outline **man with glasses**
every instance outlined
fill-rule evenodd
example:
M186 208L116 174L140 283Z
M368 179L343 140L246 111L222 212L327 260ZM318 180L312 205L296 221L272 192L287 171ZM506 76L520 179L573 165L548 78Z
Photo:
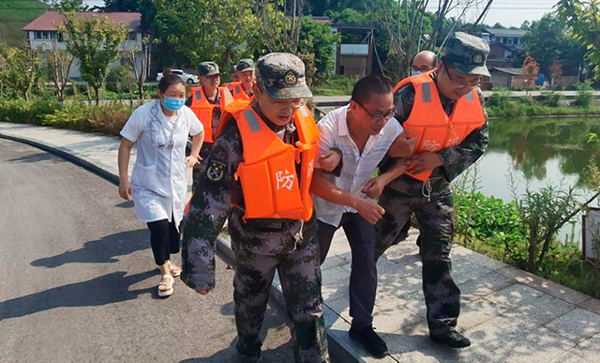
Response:
M255 97L252 104L231 114L220 123L216 141L204 165L197 190L192 199L188 214L184 223L182 249L182 281L203 296L215 287L215 242L226 219L236 262L234 285L235 318L238 335L237 349L243 362L259 362L261 353L260 332L275 271L279 274L289 316L293 324L292 331L295 362L329 362L324 325L318 243L316 239L317 222L313 212L313 203L310 188L314 167L317 161L319 135L317 127L303 100L313 95L306 84L304 63L297 57L287 53L271 53L259 59L257 67L257 82L254 86Z
M433 70L437 65L438 61L438 57L435 53L431 51L426 50L418 53L414 56L411 67L411 71L410 75L413 76Z
M325 168L316 167L311 189L315 196L315 207L319 228L317 236L320 247L320 263L324 262L330 247L332 239L337 229L343 228L351 248L352 256L349 295L350 314L353 318L349 336L361 343L369 353L377 357L383 357L387 352L387 344L374 332L372 324L373 320L372 314L377 290L377 273L374 253L375 239L374 225L383 215L384 209L366 195L374 186L371 178L379 163L387 153L390 157L404 157L412 155L413 144L416 139L408 140L402 133L402 127L393 117L395 113L393 101L392 87L388 79L378 75L368 75L355 84L349 104L328 113L318 124L320 135L320 159L329 158L330 150L335 149L339 151L343 160L334 171L337 176L324 172ZM397 163L402 170L406 170L405 164Z
M453 196L449 183L482 156L488 145L487 118L479 85L481 76L490 76L485 64L490 47L481 39L458 31L450 37L443 51L443 56L437 70L405 79L395 88L396 117L408 133L418 138L415 154L405 160L409 168L406 174L386 185L378 203L385 209L385 213L376 227L376 257L381 256L396 239L411 213L415 213L419 224L422 241L421 247L423 286L430 336L433 341L455 348L468 347L471 341L455 330L460 310L460 290L452 279L450 254L453 235Z

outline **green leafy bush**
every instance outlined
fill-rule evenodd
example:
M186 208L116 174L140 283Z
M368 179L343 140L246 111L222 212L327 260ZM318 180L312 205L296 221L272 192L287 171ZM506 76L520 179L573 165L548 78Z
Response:
M351 95L353 89L355 84L358 80L358 77L334 76L327 80L319 86L314 88L312 92L316 95L329 96L334 96Z
M588 108L592 106L594 102L594 96L593 89L591 86L589 81L587 81L577 85L577 95L575 100L574 105L586 108Z
M0 100L0 121L18 123L41 124L46 115L54 113L59 108L59 104L55 101L42 100L40 101L32 101L28 102L23 99L14 99L12 100Z
M506 203L496 197L489 197L479 193L470 193L458 187L455 191L455 214L457 241L464 240L467 236L471 242L468 247L474 250L524 269L530 269L530 238L536 238L535 257L541 257L534 273L565 286L572 288L595 297L600 297L600 271L581 260L581 253L578 243L559 243L556 239L548 240L546 256L540 255L544 248L545 237L555 235L554 227L558 218L573 202L567 194L547 187L538 192L531 192L524 196L521 208L515 201ZM521 209L528 209L530 213Z
M547 106L551 107L555 107L559 106L561 102L565 100L565 96L560 92L548 92L550 93L545 93L542 97L542 102Z
M131 114L131 109L127 106L115 103L96 106L91 106L80 103L71 103L66 105L61 109L52 114L46 115L43 125L89 132L97 132L105 134L117 136L125 123Z
M110 91L114 92L118 94L124 92L128 93L133 92L137 89L137 84L135 76L131 68L124 66L118 66L110 70L106 78L106 89Z

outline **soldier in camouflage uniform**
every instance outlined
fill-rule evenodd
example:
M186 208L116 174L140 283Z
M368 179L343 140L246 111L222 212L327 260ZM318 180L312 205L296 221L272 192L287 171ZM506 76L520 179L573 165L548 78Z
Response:
M183 266L182 279L186 285L204 295L215 286L215 241L225 221L229 216L228 227L237 264L234 280L235 317L238 334L237 350L244 361L255 362L260 360L261 344L259 336L274 274L278 270L289 316L293 324L294 357L296 362L329 362L324 325L321 290L321 276L319 264L319 246L315 238L317 225L314 215L308 221L289 219L244 219L244 198L242 184L234 176L243 160L243 147L240 129L236 121L226 117L223 122L222 129L204 165L197 190L202 191L194 194L183 232L182 261ZM294 145L299 137L291 117L302 107L302 99L312 95L306 84L304 66L301 60L293 55L285 53L273 53L258 60L256 96L250 107L284 143ZM275 107L279 110L276 117L270 116L266 109ZM284 111L288 116L282 117Z
M376 247L376 258L380 257L393 243L413 211L418 219L422 238L423 286L427 311L427 319L432 340L456 348L470 346L470 341L455 330L460 310L460 290L452 279L450 254L454 229L453 222L453 196L449 183L481 157L488 145L487 115L484 108L482 93L478 87L481 76L489 76L485 63L490 48L483 40L467 34L458 32L452 35L443 51L442 61L437 70L429 75L433 80L431 93L438 91L442 107L445 113L450 116L456 103L476 88L481 104L483 126L472 131L457 145L434 152L419 152L406 161L413 166L408 170L415 175L427 170L434 170L427 181L423 182L405 174L386 186L378 203L387 211L376 227L377 238ZM395 92L396 119L403 123L409 119L415 100L415 87L410 82ZM382 172L386 172L386 165L382 165Z

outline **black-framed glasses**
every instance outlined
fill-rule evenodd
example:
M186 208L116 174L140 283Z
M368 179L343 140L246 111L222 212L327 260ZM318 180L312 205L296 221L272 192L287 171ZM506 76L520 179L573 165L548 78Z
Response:
M390 119L396 115L396 112L394 108L390 111L384 114L380 113L372 114L361 104L358 101L354 100L353 101L357 104L371 117L374 122L379 122L384 120L386 121Z
M475 83L460 83L453 80L448 68L450 67L446 66L444 68L447 75L450 81L450 82L453 86L454 87L458 89L463 89L467 87L468 89L472 89L479 86L481 83L481 77L479 77L478 81Z

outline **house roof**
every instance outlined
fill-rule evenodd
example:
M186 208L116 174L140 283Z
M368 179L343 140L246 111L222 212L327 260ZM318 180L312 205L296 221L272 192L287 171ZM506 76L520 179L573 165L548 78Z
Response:
M495 36L500 37L521 37L525 34L525 30L513 29L505 29L489 28L485 28L485 31Z
M496 72L505 73L510 75L519 76L523 75L523 70L520 68L508 68L492 67L491 69L490 67L490 72Z
M107 13L87 12L80 12L76 14L79 17L89 18L93 16L103 16L111 20L113 23L118 24L123 23L128 28L137 31L142 31L141 22L141 14L134 12L129 13L127 12L111 12ZM25 31L57 31L57 24L63 24L65 19L63 15L56 11L51 11L49 10L25 26L22 30Z

